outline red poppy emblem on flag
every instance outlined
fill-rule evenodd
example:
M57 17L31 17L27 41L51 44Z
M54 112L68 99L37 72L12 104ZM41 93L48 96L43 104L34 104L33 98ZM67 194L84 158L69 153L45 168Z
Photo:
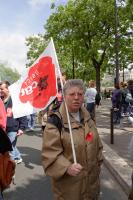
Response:
M93 134L94 133L90 132L86 135L86 138L85 136L86 141L92 141L93 139Z
M39 59L39 62L32 66L29 70L27 77L22 84L19 96L21 102L24 103L25 103L29 101L32 106L36 108L42 108L46 106L51 96L56 96L57 92L56 87L56 82L55 67L53 63L52 62L52 58L48 56L46 56Z

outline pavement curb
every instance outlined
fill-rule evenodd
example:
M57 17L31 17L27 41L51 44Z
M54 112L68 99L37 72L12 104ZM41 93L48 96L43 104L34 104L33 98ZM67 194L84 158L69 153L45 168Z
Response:
M112 149L106 144L102 140L103 146L104 162L105 165L109 170L115 178L122 188L124 192L128 195L130 190L131 184L131 177L132 171L133 173L132 167L130 167L126 161L122 158Z

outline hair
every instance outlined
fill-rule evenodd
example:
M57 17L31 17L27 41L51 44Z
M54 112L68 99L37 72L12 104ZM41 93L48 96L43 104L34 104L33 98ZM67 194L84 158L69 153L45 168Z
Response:
M62 75L66 75L66 71L62 68L60 70Z
M120 82L120 86L123 87L124 86L124 82Z
M133 80L128 80L127 84L128 82L128 86L133 86Z
M132 95L133 98L133 80L128 80L127 84L128 83L127 89L128 88Z
M118 83L116 83L115 86L116 89L120 89L120 84Z
M89 87L95 87L95 81L94 80L90 80L89 83Z
M1 85L3 84L7 85L6 86L7 89L10 85L9 81L3 81L2 80Z
M66 94L66 91L70 89L72 87L77 87L84 91L85 91L85 89L83 81L80 79L70 79L69 81L68 79L63 87L63 93Z

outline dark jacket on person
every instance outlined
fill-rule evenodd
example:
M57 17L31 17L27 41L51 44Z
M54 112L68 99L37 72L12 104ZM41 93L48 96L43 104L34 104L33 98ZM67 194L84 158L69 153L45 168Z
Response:
M112 100L111 98L112 102L112 106L115 108L119 108L121 106L122 102L122 94L120 89L114 89L112 93Z
M6 109L7 117L7 122L6 131L8 132L12 132L12 131L16 132L20 129L21 130L25 130L27 127L27 118L26 116L18 118L14 118L13 115L12 108L13 106L11 97L10 96L6 102L4 102L4 104Z

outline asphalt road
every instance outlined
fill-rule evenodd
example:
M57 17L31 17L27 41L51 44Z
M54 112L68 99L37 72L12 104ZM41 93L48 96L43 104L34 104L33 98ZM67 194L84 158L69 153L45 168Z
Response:
M4 194L5 200L53 200L53 197L49 178L44 175L43 169L41 165L41 154L42 138L41 131L34 131L36 132L31 132L27 133L24 135L19 137L18 142L18 147L20 151L22 154L23 159L23 163L17 165L15 182L17 184L15 185L12 184L10 188L5 191ZM102 170L101 179L101 189L100 200L126 200L127 198L122 190L116 181L105 167L103 166Z

